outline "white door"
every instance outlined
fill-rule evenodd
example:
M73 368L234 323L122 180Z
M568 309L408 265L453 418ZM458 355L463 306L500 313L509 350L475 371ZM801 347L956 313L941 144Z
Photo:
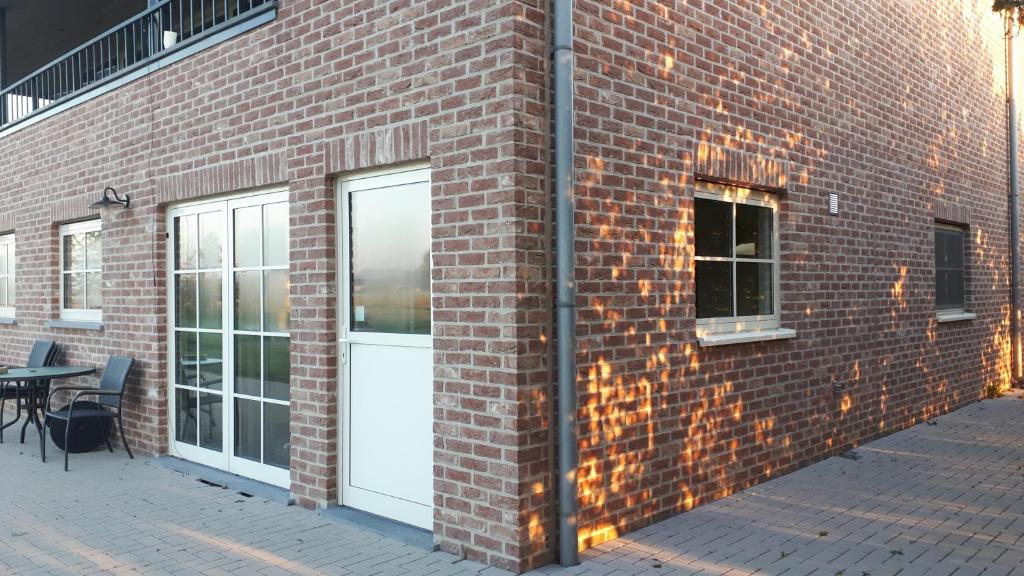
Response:
M347 180L339 183L341 267L340 342L341 368L342 504L424 528L432 529L433 473L433 375L430 274L430 185L428 168Z
M280 486L289 487L289 414L289 234L287 193L270 193L176 207L168 211L168 252L170 423L171 454Z

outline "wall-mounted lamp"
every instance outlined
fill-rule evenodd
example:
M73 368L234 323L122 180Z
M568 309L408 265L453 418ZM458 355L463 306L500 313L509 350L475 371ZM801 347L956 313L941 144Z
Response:
M106 187L104 191L101 199L91 204L88 208L95 209L101 209L112 206L121 205L127 209L130 204L130 196L125 194L123 198L119 195L115 189L111 187ZM110 193L113 193L113 198L110 197Z

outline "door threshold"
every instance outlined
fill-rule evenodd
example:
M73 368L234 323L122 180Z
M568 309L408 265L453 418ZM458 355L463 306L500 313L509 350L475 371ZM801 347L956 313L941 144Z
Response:
M348 507L334 505L317 511L318 515L324 518L361 529L367 530L388 538L429 551L435 551L440 548L434 542L432 532L427 530L367 512Z
M289 506L294 504L289 491L283 488L201 464L171 456L165 456L156 457L155 462L166 468L185 475L194 477L201 482L213 486L217 486L235 491L247 497L254 496Z

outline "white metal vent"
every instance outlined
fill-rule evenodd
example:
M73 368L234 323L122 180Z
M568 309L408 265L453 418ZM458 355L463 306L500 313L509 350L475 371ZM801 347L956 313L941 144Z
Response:
M839 199L837 193L828 193L828 210L830 215L839 215Z

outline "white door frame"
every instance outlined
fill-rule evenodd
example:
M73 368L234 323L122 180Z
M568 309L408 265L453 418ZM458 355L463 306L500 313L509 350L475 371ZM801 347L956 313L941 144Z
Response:
M232 223L233 210L242 207L289 201L287 190L276 188L233 195L216 199L183 203L169 207L166 216L167 331L168 371L168 449L172 455L285 488L290 488L290 470L283 469L234 456L234 352L234 290L233 279L234 229ZM175 437L176 415L175 374L176 369L175 306L176 296L174 282L174 221L176 217L220 211L224 221L224 236L221 268L222 280L222 360L222 451L218 452L185 443L178 443ZM199 429L197 413L197 434Z
M341 486L338 494L339 504L368 510L373 513L430 530L433 528L433 507L397 498L352 485L350 459L351 421L347 409L351 404L351 344L363 344L399 347L433 348L433 321L430 335L367 333L351 331L350 291L351 265L351 240L350 193L388 188L401 185L426 183L430 187L430 165L420 164L394 169L366 172L338 181L336 185L338 214L338 254L339 266L338 287L338 323L339 383L342 389L339 399L339 447L338 472Z

